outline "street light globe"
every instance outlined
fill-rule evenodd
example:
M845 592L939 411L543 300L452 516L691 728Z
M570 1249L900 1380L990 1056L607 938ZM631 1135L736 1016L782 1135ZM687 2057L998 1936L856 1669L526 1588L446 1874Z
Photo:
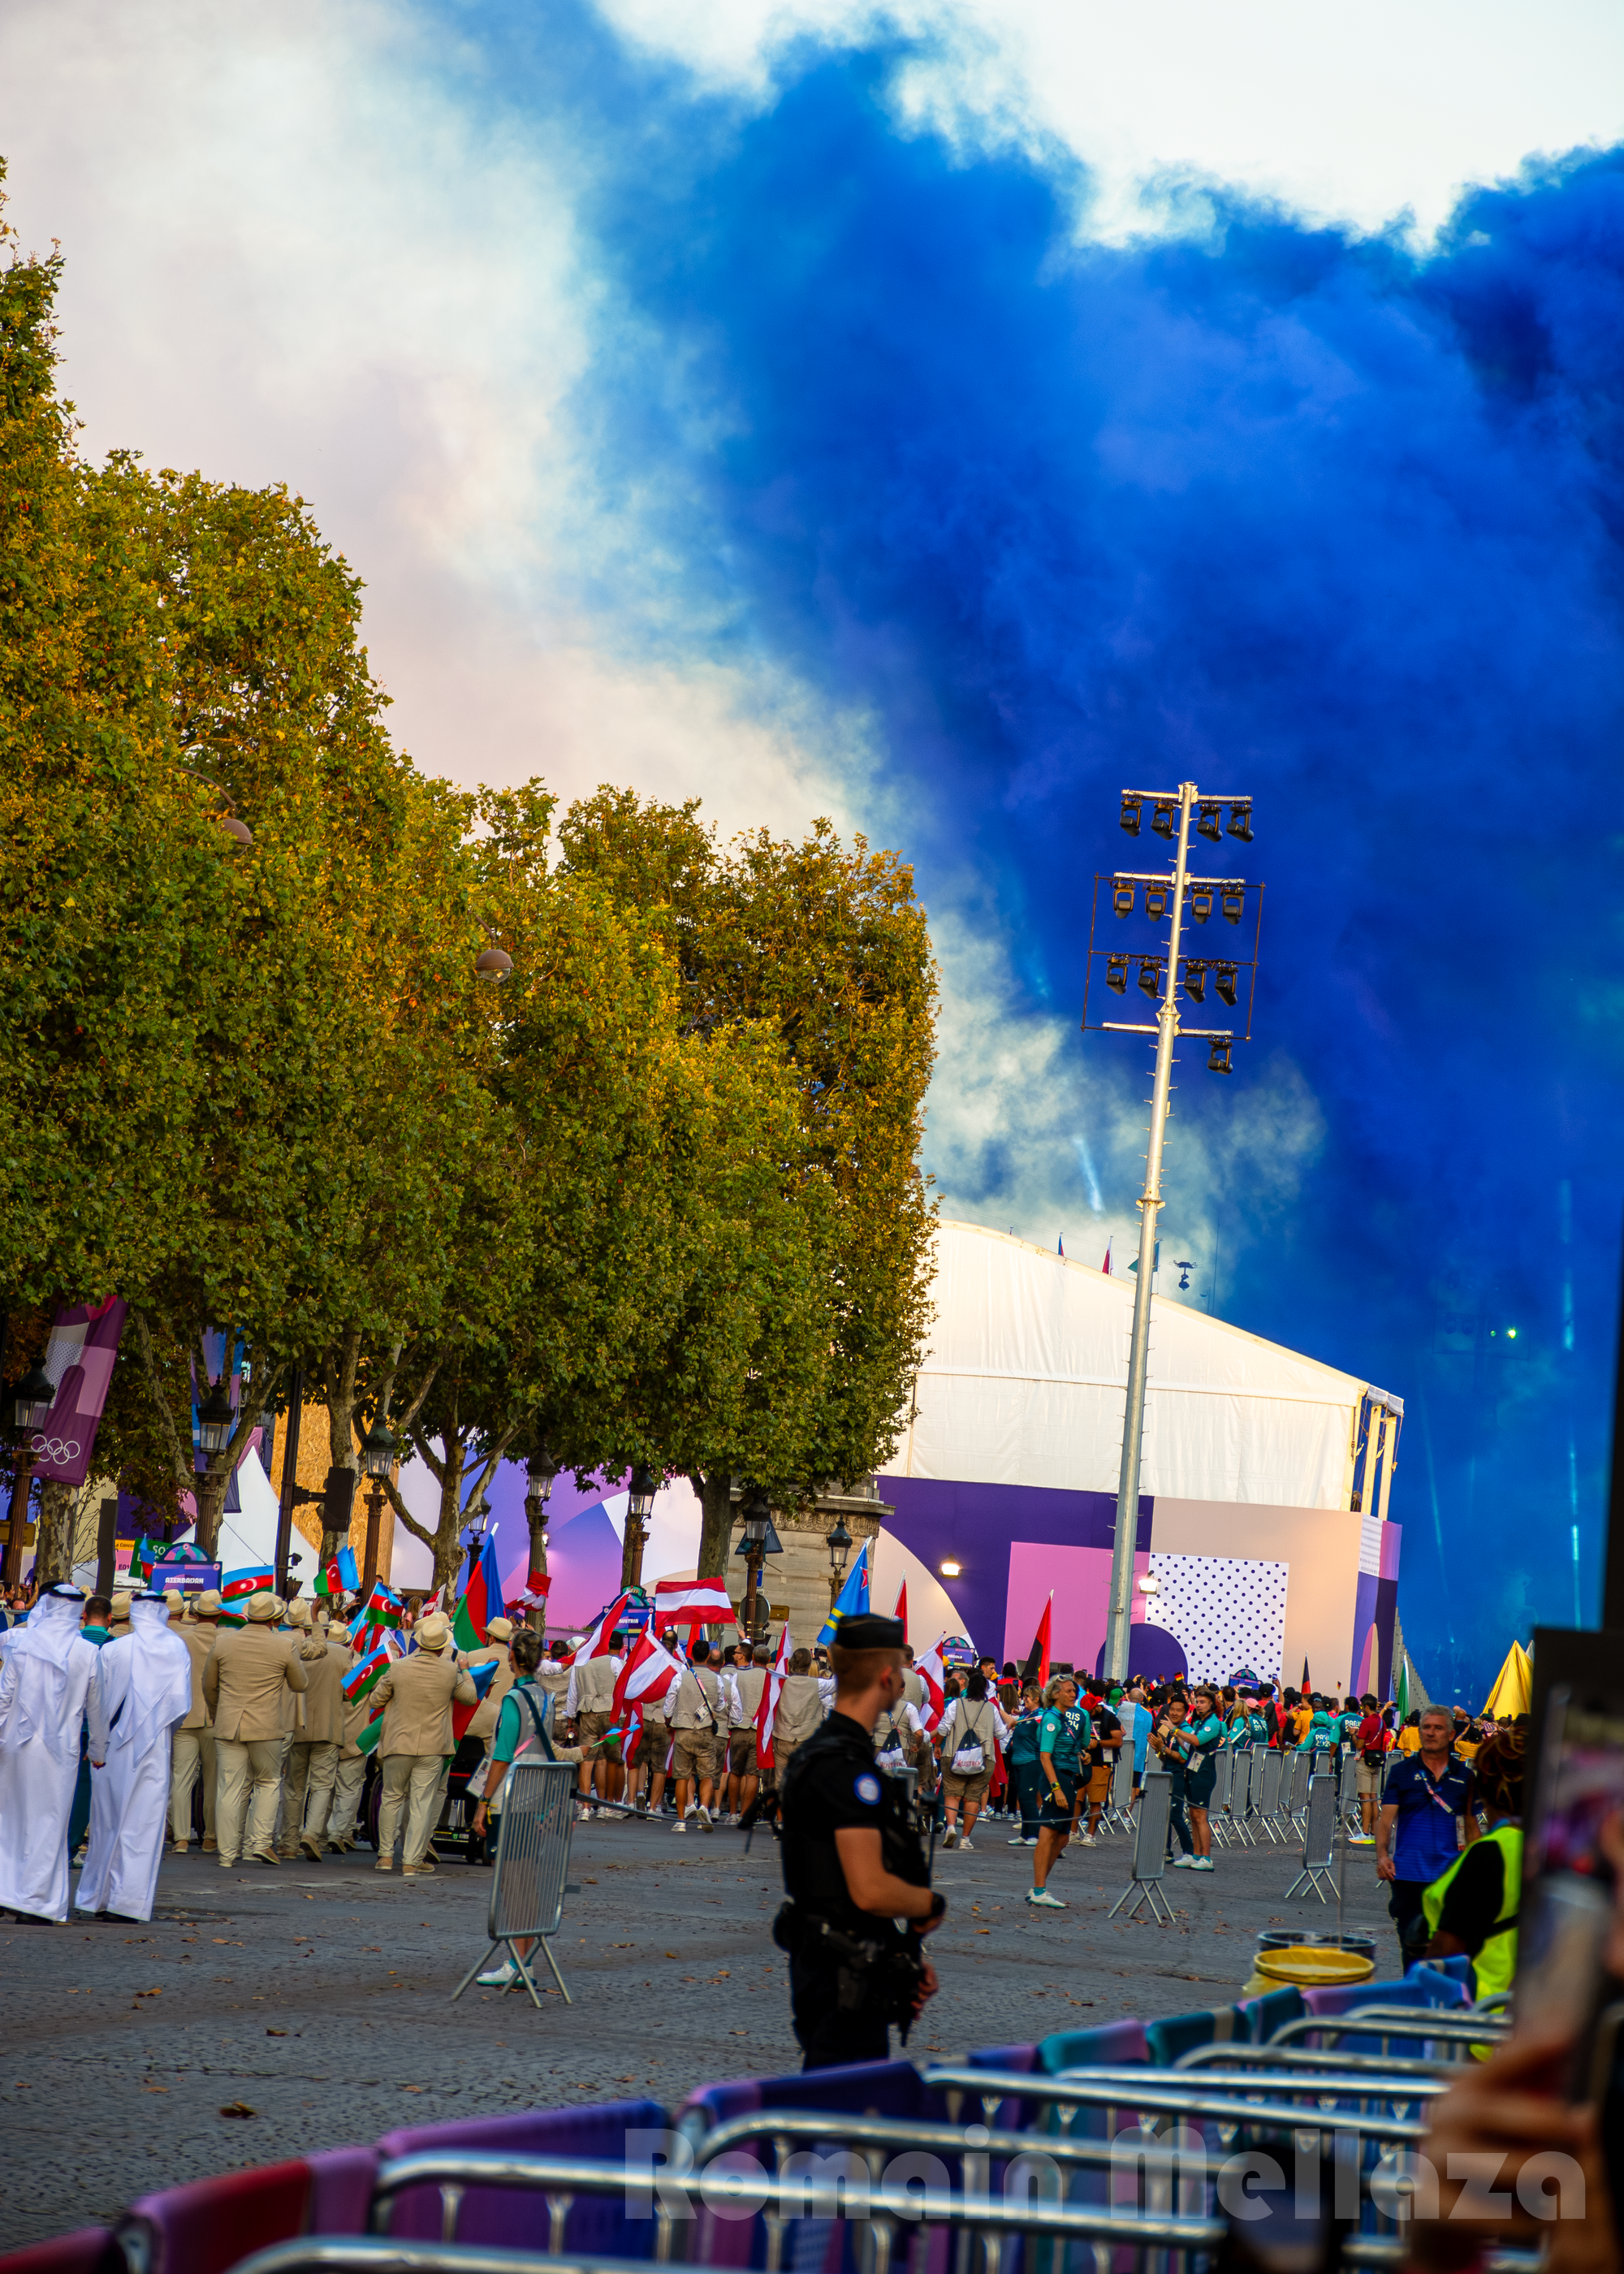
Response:
M367 1477L377 1480L386 1479L391 1474L398 1449L398 1441L380 1417L373 1422L359 1447L359 1460L361 1470Z
M659 1486L659 1477L646 1465L640 1465L633 1471L628 1495L628 1511L630 1517L640 1525L646 1525L651 1517Z
M223 1377L212 1385L207 1397L199 1411L199 1433L201 1449L208 1456L224 1453L229 1449L235 1416Z
M832 1570L837 1577L844 1572L853 1544L853 1537L846 1526L842 1518L838 1516L834 1525L826 1538Z
M513 959L501 948L492 945L480 954L474 967L477 975L483 980L493 983L500 983L513 970Z
M43 1427L56 1398L56 1387L37 1361L12 1392L15 1425L19 1431L29 1432Z

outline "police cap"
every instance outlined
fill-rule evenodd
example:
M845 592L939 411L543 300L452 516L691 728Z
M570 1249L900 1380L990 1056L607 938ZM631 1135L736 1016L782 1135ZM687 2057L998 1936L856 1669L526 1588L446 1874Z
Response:
M861 1613L843 1617L833 1638L836 1646L847 1651L861 1651L903 1648L906 1641L904 1623L898 1619L871 1613Z

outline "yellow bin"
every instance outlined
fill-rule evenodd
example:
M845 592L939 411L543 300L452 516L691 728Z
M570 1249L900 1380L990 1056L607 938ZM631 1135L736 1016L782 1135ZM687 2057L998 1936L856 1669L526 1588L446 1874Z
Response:
M1368 1954L1318 1945L1302 1945L1263 1951L1254 1958L1254 1973L1243 1990L1244 1996L1262 1995L1288 1985L1302 1989L1350 1985L1369 1980L1374 1973L1374 1962Z

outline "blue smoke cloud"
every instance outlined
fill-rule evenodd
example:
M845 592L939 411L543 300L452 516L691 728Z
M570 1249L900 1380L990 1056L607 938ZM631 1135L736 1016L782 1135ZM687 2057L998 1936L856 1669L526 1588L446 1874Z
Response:
M1620 1186L1619 908L1624 153L1580 155L1468 196L1434 250L1314 227L1212 185L1165 184L1178 227L1125 249L1087 243L1088 172L1066 152L970 141L901 122L893 93L906 43L798 52L766 103L740 109L623 56L586 18L545 49L518 18L485 17L514 100L571 122L591 161L581 210L602 296L594 366L575 407L599 493L635 536L604 581L650 642L703 635L713 654L765 658L873 720L925 895L969 864L999 909L1032 1013L1081 1005L1086 878L1123 858L1115 793L1190 778L1257 799L1249 871L1269 881L1256 1050L1228 1086L1187 1068L1179 1112L1214 1136L1273 1053L1301 1071L1326 1133L1285 1216L1269 1216L1241 1185L1223 1195L1226 1316L1405 1393L1410 1411L1392 1513L1406 1525L1401 1615L1432 1687L1480 1691L1514 1629L1596 1615L1617 1300Z

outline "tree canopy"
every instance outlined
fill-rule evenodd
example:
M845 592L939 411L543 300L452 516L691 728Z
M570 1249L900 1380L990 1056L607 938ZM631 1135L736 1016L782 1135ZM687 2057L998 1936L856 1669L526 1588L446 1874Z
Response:
M465 1502L507 1451L539 1451L587 1476L643 1462L699 1478L720 1517L732 1476L793 1496L869 1469L891 1447L927 1319L929 1201L914 1166L935 1005L928 937L905 862L819 825L800 844L757 834L721 847L697 814L606 788L561 817L544 784L471 793L425 776L393 743L361 636L361 584L296 497L77 453L71 407L56 394L51 312L60 263L24 256L8 237L0 290L0 1060L10 1111L0 1157L0 1306L15 1324L9 1371L31 1362L52 1305L122 1294L132 1309L99 1457L159 1506L195 1496L199 1540L212 1547L231 1465L297 1367L327 1404L332 1465L353 1469L357 1432L381 1419L425 1459L441 1488L433 1525L395 1506L446 1576L456 1566ZM198 1467L191 1418L222 1344L248 1380L229 1449ZM512 960L499 985L475 968L492 944Z

